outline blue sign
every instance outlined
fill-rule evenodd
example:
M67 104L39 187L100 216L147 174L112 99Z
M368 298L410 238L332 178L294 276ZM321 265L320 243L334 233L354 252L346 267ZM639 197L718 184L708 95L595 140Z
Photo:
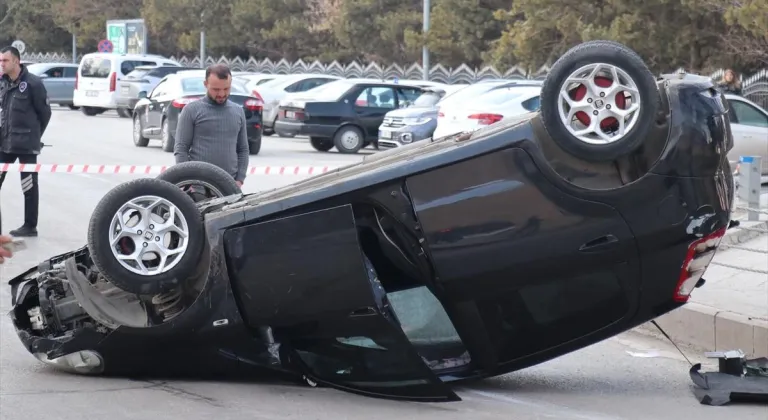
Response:
M110 40L104 39L99 42L98 47L98 51L104 53L109 53L113 52L113 48L114 48L113 44Z
M752 163L754 162L754 158L751 156L741 156L740 158L740 162L743 163Z
M395 84L398 84L399 80L399 77L394 77L394 80L393 80Z

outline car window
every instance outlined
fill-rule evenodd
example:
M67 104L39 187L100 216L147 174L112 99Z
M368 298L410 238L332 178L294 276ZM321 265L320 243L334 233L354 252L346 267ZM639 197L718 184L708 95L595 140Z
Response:
M140 79L149 73L151 69L134 69L134 70L127 74L125 78L134 79Z
M438 102L439 102L442 97L440 93L434 92L426 92L421 95L413 102L413 106L420 107L427 107L434 106Z
M768 117L753 106L742 101L734 100L730 100L731 107L735 115L735 123L746 125L760 127L768 127Z
M168 82L167 78L166 80L163 80L159 83L155 87L149 96L151 98L155 98L167 93Z
M77 69L76 67L65 67L64 70L64 77L67 78L74 78L76 77Z
M540 108L540 98L541 97L537 96L533 98L531 98L522 102L522 107L527 110L533 112L538 111Z
M181 82L183 94L205 93L206 89L204 83L204 77L184 77ZM234 93L250 95L250 93L245 85L237 81L233 81L231 88L231 93Z
M400 108L407 107L413 105L416 100L420 97L422 92L420 89L407 87L402 87L397 89L398 99Z
M387 87L369 87L362 90L355 103L356 106L367 107L394 109L395 105L394 89Z
M45 74L50 78L63 78L64 76L64 68L62 67L53 67L42 73Z
M152 61L128 60L126 60L121 63L121 73L124 75L131 73L136 67L141 66L156 66L157 64L156 62Z
M97 56L84 58L80 68L80 76L88 78L108 78L111 72L112 61L108 58Z

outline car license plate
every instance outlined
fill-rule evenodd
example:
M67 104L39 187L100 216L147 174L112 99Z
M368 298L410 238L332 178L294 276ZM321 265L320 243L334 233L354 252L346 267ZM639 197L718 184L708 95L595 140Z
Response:
M297 114L293 111L286 111L285 116L290 119L295 119L296 115Z
M389 139L393 138L392 137L392 132L387 130L380 130L380 138Z
M98 91L86 91L86 96L89 97L97 97L98 95Z

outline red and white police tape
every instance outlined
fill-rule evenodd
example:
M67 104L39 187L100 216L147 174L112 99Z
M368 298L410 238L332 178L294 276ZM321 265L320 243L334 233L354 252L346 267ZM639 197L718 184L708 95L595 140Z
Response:
M171 166L151 165L99 165L77 164L9 164L0 164L0 172L22 172L53 173L88 174L132 174L141 175L160 174ZM247 175L314 175L325 173L338 167L332 166L248 166Z

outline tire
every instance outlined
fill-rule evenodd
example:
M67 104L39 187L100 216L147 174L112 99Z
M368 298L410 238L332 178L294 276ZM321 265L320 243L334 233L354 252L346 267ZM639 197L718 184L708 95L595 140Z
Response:
M210 163L194 161L196 162L186 162L174 165L159 175L157 179L165 181L175 185L179 188L181 188L194 197L192 201L200 201L203 199L212 197L197 197L198 193L185 190L189 186L202 186L207 188L213 193L213 197L223 197L242 193L232 176L222 169Z
M116 111L119 117L120 116L122 118L131 118L132 116L132 111L126 108L118 108Z
M328 138L310 137L310 142L313 148L317 150L322 152L326 152L330 150L334 147L334 141Z
M128 292L143 295L152 295L169 291L177 287L194 273L205 243L203 219L193 200L173 184L157 179L143 178L124 183L109 191L98 203L90 219L88 231L88 246L91 258L98 269L105 278L117 287ZM186 247L179 257L170 256L171 267L153 274L142 274L134 272L124 266L115 255L115 249L120 246L123 255L133 253L138 246L153 246L164 238L154 232L156 228L151 219L144 224L133 225L138 230L142 231L141 236L151 234L154 238L141 237L138 242L133 238L122 239L114 249L110 244L114 220L124 205L141 197L147 197L163 199L175 208L174 221L183 221L186 226ZM164 207L158 204L155 209ZM166 232L169 237L175 234Z
M365 140L363 132L355 126L347 125L339 129L336 133L333 141L334 145L339 152L345 154L353 154L358 152L365 144Z
M259 154L262 143L261 139L253 141L249 141L249 153L252 155L257 155Z
M167 118L163 118L161 126L162 140L162 149L166 152L173 152L175 144L175 139L172 134L168 130L168 122Z
M145 147L149 144L149 139L143 136L142 131L142 126L140 116L136 114L133 119L133 142L136 147Z
M101 114L102 113L98 108L88 107L82 107L81 110L82 113L87 116L96 116Z
M547 131L557 145L567 152L578 158L589 161L600 162L612 161L635 152L644 142L655 121L660 105L660 98L654 76L637 53L623 45L612 41L588 41L569 50L553 65L542 86L541 95L541 118ZM602 137L596 133L619 129L619 119L609 114L609 109L624 109L638 102L634 94L629 105L625 95L611 97L591 95L585 85L581 84L567 92L573 101L589 101L589 108L575 113L569 122L565 123L567 105L560 103L562 99L561 90L565 88L567 79L587 66L598 64L612 66L618 69L620 81L634 84L639 96L639 109L631 113L625 120L630 126L623 135L618 134L613 138ZM582 129L599 117L599 125L593 132L579 138L569 128L578 122L573 119L578 120L579 126L575 130ZM612 77L597 76L593 79L601 93L607 93L606 88L612 86ZM603 114L596 117L595 112ZM592 138L584 139L587 135Z
M78 110L81 108L79 107L78 107L72 104L68 105L68 107L72 110Z

